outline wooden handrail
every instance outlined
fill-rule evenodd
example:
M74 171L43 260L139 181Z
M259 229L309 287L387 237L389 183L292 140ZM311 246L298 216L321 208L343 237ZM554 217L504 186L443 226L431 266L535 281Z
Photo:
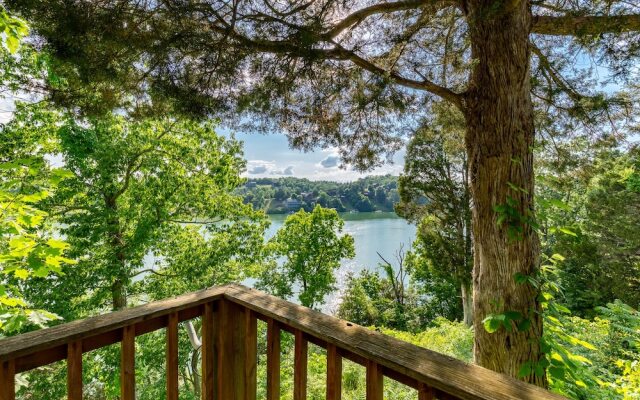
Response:
M0 400L15 400L14 382L16 374L66 358L68 365L69 400L82 399L82 353L114 343L121 342L121 399L135 398L135 385L133 348L136 336L167 327L167 399L177 399L177 323L197 317L203 317L202 346L202 399L256 400L257 333L256 319L267 321L267 400L280 398L280 330L290 332L295 336L294 399L306 399L307 343L311 342L327 349L327 400L339 400L343 357L367 367L367 400L381 400L385 376L417 389L419 400L435 399L548 400L564 398L540 388L478 366L472 365L292 303L244 286L232 284L213 288L153 303L0 340Z

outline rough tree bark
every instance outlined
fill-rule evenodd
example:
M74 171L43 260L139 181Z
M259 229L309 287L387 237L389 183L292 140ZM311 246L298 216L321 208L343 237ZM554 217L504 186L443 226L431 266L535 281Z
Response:
M474 298L475 360L478 365L516 377L523 363L538 360L542 355L539 342L542 332L542 321L534 289L527 285L516 285L514 278L515 273L531 274L538 269L539 246L537 235L527 221L533 210L534 179L532 146L534 139L533 107L530 95L529 36L532 20L528 1L512 0L498 5L492 0L472 0L467 3L472 55L476 63L473 69L469 88L465 96L466 142L469 164L470 185L473 205L472 220L475 254L473 276ZM509 332L503 328L494 333L487 333L482 322L487 315L517 310L531 320L531 327L521 332L513 329ZM499 225L495 207L511 203L521 217L508 219ZM544 386L544 377L531 374L524 380Z

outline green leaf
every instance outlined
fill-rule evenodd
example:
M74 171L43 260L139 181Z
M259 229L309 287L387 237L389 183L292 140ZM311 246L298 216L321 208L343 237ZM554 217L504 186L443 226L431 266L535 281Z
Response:
M528 330L531 326L531 320L527 318L523 320L518 324L518 331L523 332Z
M536 364L534 372L536 377L543 377L545 373L545 369L544 368L540 363Z
M551 366L547 371L551 377L552 377L558 380L564 380L565 378L565 372L564 368L553 366Z
M30 274L30 273L28 270L24 269L18 269L14 271L14 275L18 278L22 280L24 280L28 278Z
M523 317L522 313L515 311L505 311L504 316L505 314L505 318L508 322L509 320L514 321L520 321Z
M531 363L532 362L525 362L520 368L518 373L518 377L520 378L524 378L530 375L532 370Z
M564 233L571 236L577 237L577 234L568 228L564 227L559 227L558 229L563 233Z
M519 272L518 272L514 274L514 279L517 284L523 284L528 282L529 278L528 276Z
M60 249L67 249L69 246L69 244L63 241L55 239L50 239L47 241L47 245L53 248Z
M16 36L12 34L6 34L7 30L5 30L6 37L5 40L6 45L10 53L14 54L18 50L20 42L20 39Z
M502 324L502 320L504 320L504 315L498 315L490 314L483 320L483 324L485 329L488 333L493 333L497 331L500 327Z

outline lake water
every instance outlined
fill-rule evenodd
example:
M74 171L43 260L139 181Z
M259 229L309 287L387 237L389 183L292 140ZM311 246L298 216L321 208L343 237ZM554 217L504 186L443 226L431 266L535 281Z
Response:
M331 313L336 310L340 297L340 293L345 286L346 278L349 273L356 273L363 269L376 270L381 261L377 252L394 265L396 251L403 245L405 250L409 250L416 234L416 226L408 223L392 212L373 213L344 213L340 215L345 221L344 232L354 237L355 253L355 258L350 260L343 260L340 269L336 272L338 291L326 297L323 311ZM266 233L266 238L271 238L283 224L287 215L268 215L272 223ZM150 253L145 258L144 263L146 268L152 268L158 260ZM254 283L254 279L248 279L242 283L251 287ZM142 279L144 275L139 275L136 280Z
M399 248L404 244L404 250L409 250L416 234L416 226L408 223L403 219L399 218L395 213L390 212L386 213L345 213L340 215L345 221L344 232L354 237L355 251L355 258L351 260L343 260L341 267L337 272L338 288L338 293L333 294L326 299L326 305L322 308L327 312L334 312L341 292L344 287L347 275L351 272L356 273L363 269L376 270L381 260L376 252L379 252L382 256L393 264L395 260L394 256ZM286 215L269 215L272 223L267 233L269 239L282 226Z

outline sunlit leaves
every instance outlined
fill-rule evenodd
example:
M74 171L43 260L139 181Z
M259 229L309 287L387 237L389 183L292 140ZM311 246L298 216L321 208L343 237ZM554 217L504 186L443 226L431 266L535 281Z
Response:
M22 20L7 13L4 8L0 7L0 41L11 53L15 53L18 49L21 40L29 31L27 24Z
M318 205L309 213L302 210L287 217L284 224L269 243L270 247L275 254L283 258L278 268L269 268L264 270L260 279L260 285L285 298L294 295L294 286L298 288L298 300L305 306L312 307L322 304L325 296L335 289L336 278L334 273L343 258L353 258L355 254L354 242L353 237L347 234L341 235L344 226L344 222L335 210L324 208Z
M44 278L53 273L61 273L60 264L65 263L70 264L75 262L63 255L68 246L65 242L50 237L44 224L48 214L39 208L38 204L51 195L51 188L56 185L47 178L47 171L43 163L34 158L2 163L0 181L0 332L9 333L18 330L24 323L43 327L46 322L56 318L54 314L39 310L33 310L22 297L21 288L23 283L34 277Z

